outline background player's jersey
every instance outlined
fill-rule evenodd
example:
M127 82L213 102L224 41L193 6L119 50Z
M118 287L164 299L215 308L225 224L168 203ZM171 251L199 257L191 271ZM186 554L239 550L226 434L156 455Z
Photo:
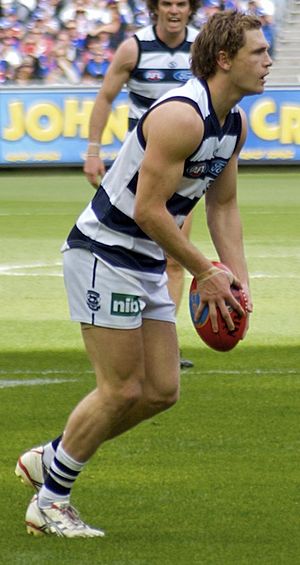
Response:
M127 84L129 96L129 130L132 130L137 121L153 102L172 88L179 86L192 77L190 69L190 55L191 45L200 30L190 27L186 27L186 36L183 42L177 47L172 49L160 40L156 35L155 26L150 25L137 32L134 36L138 45L138 60L136 66L130 74L130 78Z
M156 279L165 269L165 257L162 248L144 233L134 220L134 209L139 170L142 162L146 145L142 129L145 118L157 105L174 100L179 100L192 105L204 122L204 136L195 152L186 159L182 178L176 191L167 203L167 207L178 225L182 225L187 215L209 188L225 167L236 148L241 132L241 116L237 106L232 109L227 116L224 124L221 128L212 105L209 90L206 82L193 78L180 88L174 89L159 99L141 119L137 127L127 138L120 151L116 160L104 177L101 185L93 199L80 216L66 242L68 247L82 247L88 249L109 263L117 267L142 272L145 279Z

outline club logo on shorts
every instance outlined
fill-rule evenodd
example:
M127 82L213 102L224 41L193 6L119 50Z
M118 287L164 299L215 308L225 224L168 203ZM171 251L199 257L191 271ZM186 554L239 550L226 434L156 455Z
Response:
M141 309L140 302L138 296L126 294L118 293L112 293L111 298L111 315L122 316L136 316L140 313Z
M93 311L97 311L100 309L101 305L101 301L100 294L97 292L93 290L87 290L86 301L89 308Z

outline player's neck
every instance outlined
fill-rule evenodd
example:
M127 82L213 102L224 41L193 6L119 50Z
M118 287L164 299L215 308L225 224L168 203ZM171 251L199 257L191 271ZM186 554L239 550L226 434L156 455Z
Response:
M226 81L220 83L215 76L207 81L210 93L212 104L221 126L223 125L227 115L234 106L239 102L242 97L240 92L238 92L233 88L231 84L226 84Z
M163 27L158 22L155 27L156 33L159 39L169 47L171 48L175 48L181 44L184 40L186 35L186 28L185 28L179 32L170 32Z

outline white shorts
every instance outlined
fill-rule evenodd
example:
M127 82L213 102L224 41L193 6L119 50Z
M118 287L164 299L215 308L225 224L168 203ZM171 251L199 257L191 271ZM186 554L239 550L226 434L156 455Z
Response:
M78 248L63 251L64 275L65 285L68 297L71 319L80 322L109 328L126 329L134 329L141 326L143 319L151 319L175 323L175 306L168 293L166 272L162 275L158 281L143 280L143 274L135 271L131 273L115 267L94 256L91 252Z

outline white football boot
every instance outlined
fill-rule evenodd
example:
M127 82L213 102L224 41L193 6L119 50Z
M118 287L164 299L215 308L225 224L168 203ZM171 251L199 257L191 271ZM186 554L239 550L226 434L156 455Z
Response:
M48 473L48 469L46 467L43 462L43 446L39 446L31 449L20 456L15 469L15 473L21 480L25 485L33 488L38 492L44 483Z
M83 522L80 518L76 509L67 503L54 503L49 507L43 509L38 506L38 498L35 494L27 509L25 520L28 534L36 536L42 536L43 534L54 535L60 537L74 538L79 537L104 537L105 533L101 530L92 528Z

